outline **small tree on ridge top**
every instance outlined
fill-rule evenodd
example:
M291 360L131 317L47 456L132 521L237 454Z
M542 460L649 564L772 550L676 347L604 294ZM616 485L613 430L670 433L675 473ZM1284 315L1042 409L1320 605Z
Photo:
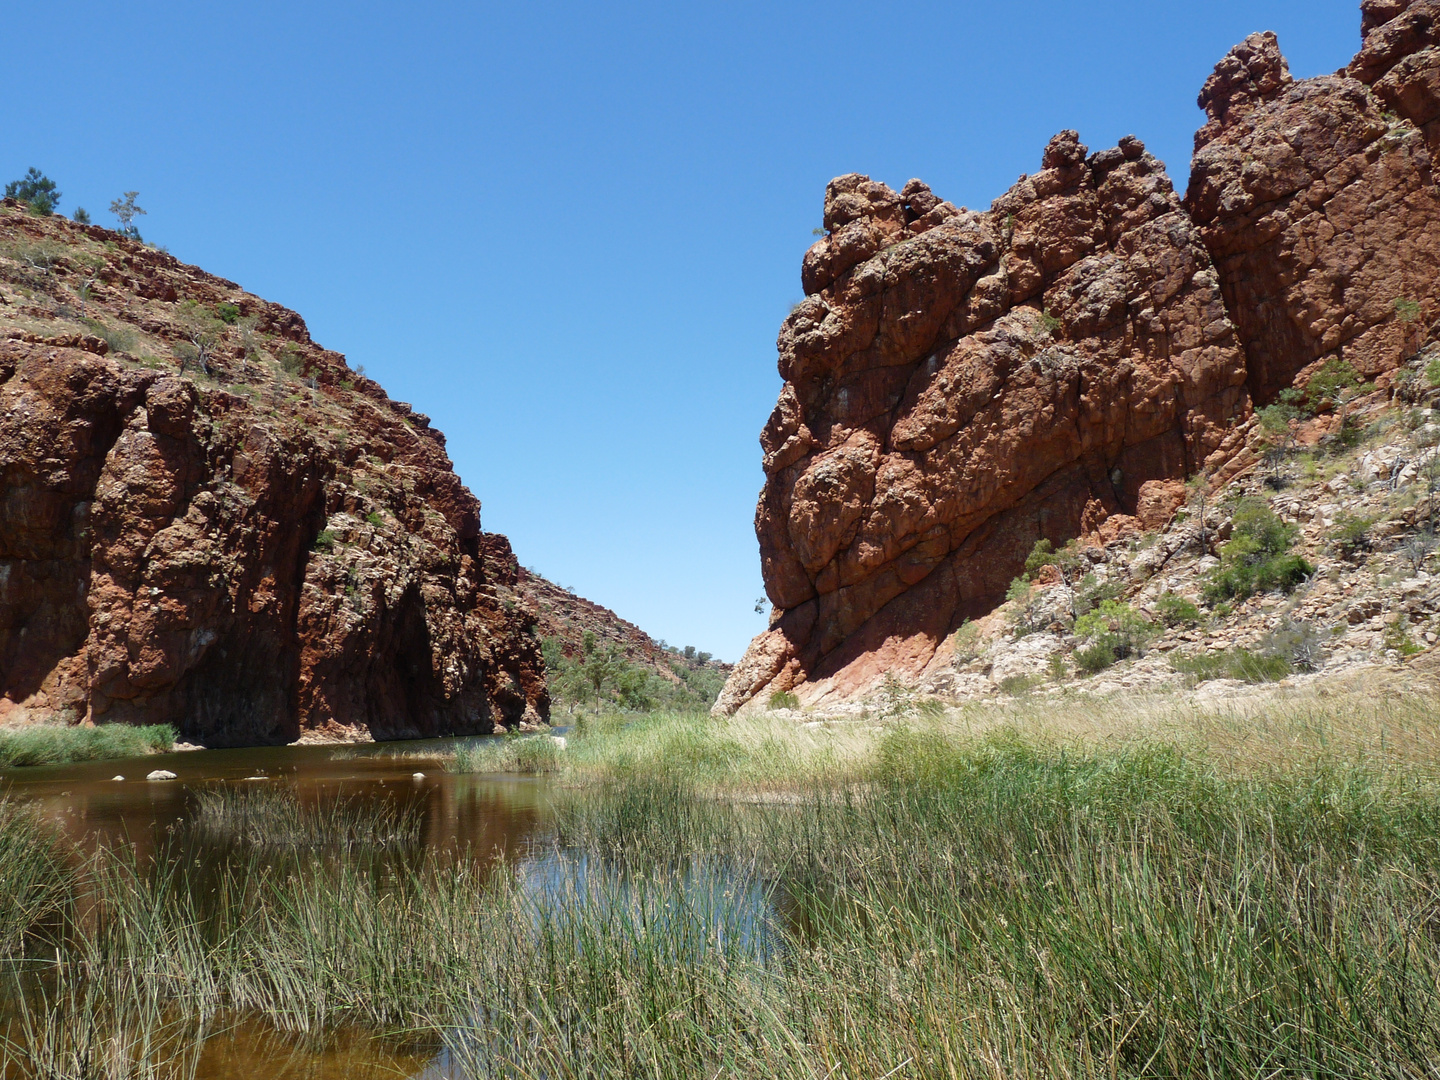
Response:
M140 235L138 229L133 223L134 217L146 215L147 212L134 203L139 191L130 191L123 193L123 198L112 201L109 208L121 225L120 230L121 234L136 240L140 240Z
M32 166L24 177L6 185L4 198L15 198L25 202L33 213L42 216L48 216L53 213L60 201L61 195L55 182L42 174L38 169Z

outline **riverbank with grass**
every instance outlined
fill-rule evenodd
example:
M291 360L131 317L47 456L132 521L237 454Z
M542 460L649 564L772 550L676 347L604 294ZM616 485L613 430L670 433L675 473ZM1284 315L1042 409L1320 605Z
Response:
M168 725L133 726L126 724L102 724L89 727L34 724L20 727L0 728L0 768L63 764L78 762L135 757L168 752L174 747L176 731Z
M676 780L704 793L736 795L793 792L810 786L868 782L888 746L903 733L962 746L991 737L1015 738L1039 746L1089 753L1097 747L1166 747L1210 763L1217 769L1245 772L1332 757L1440 769L1440 708L1433 695L1389 673L1292 689L1261 686L1231 697L1200 697L1189 693L1028 695L930 708L932 701L900 698L863 716L823 717L797 723L790 711L744 713L719 722L704 714L673 712L584 715L559 740L545 735L514 735L463 746L448 763L455 772L545 774L573 786L644 777Z
M463 855L408 861L369 856L409 841L404 823L350 800L316 812L303 844L266 842L266 823L301 813L269 789L214 800L203 829L228 835L233 857L223 874L196 875L188 850L205 837L179 828L152 866L114 849L76 862L22 805L0 804L0 928L8 990L0 1007L10 1076L140 1075L206 1076L205 1051L241 1022L309 1046L367 1031L399 1053L437 1056L454 1077L1141 1077L1430 1075L1440 1047L1440 707L1432 698L1373 687L1202 707L1183 698L1020 703L1002 709L807 727L764 717L722 723L679 715L600 719L567 733L564 748L547 737L490 741L455 765L546 769L555 795L551 829L522 856L489 865Z

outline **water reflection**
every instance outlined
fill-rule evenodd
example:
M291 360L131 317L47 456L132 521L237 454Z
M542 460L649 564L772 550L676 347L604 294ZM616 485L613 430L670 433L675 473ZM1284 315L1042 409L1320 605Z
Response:
M238 868L285 864L300 850L387 873L405 874L434 854L490 862L504 855L513 867L537 926L569 935L594 932L600 910L605 948L621 959L664 942L675 965L714 956L765 964L785 936L775 913L786 909L749 867L698 861L645 874L623 873L603 860L554 847L550 783L542 777L456 775L445 772L442 754L469 739L369 746L311 746L200 751L128 760L0 771L0 793L32 802L75 843L77 860L104 844L132 850L143 865L192 865L186 876L198 916L227 892L222 882ZM480 996L441 1045L396 1046L359 1031L328 1032L320 1041L278 1032L267 1023L235 1017L218 1024L193 1060L196 1080L262 1076L285 1080L357 1080L404 1075L438 1078L491 1074L495 1060L513 1057L519 1047L493 1045L487 1009L501 1007ZM176 773L175 781L147 781L144 776L158 768Z
M547 822L548 786L544 778L448 774L440 755L469 740L432 740L423 742L356 746L297 746L198 751L132 759L0 771L0 791L34 803L84 850L105 842L129 844L142 859L151 859L178 826L201 826L202 793L223 789L236 791L279 790L314 808L344 798L393 805L419 817L418 847L431 852L468 851L479 856L519 852ZM154 769L175 772L175 781L147 781L144 777ZM217 845L213 857L223 857L223 845Z

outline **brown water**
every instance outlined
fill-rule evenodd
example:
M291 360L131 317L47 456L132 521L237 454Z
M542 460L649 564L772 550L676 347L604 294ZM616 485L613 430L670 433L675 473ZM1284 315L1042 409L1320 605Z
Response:
M221 788L287 790L305 803L344 799L394 803L419 814L422 851L468 851L479 857L520 854L548 822L548 787L543 778L447 774L438 755L454 749L461 740L430 740L406 743L209 750L69 765L0 770L0 792L35 804L84 850L102 841L131 844L142 857L152 854L170 830L197 814L199 792ZM196 1080L236 1080L253 1077L281 1080L364 1080L420 1074L433 1060L434 1048L395 1049L359 1033L336 1033L317 1046L279 1036L263 1024L241 1023L208 1039ZM175 781L147 781L144 776L158 768L176 773ZM216 862L226 855L217 842Z

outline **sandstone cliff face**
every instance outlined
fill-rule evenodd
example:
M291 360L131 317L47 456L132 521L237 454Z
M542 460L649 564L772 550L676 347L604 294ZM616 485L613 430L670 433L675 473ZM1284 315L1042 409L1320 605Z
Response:
M824 236L803 258L804 299L780 329L779 369L786 386L761 438L767 481L755 516L762 568L775 615L736 668L715 710L727 714L758 695L795 688L805 697L858 692L883 672L915 675L960 622L994 608L1035 542L1163 525L1182 499L1182 479L1201 470L1223 479L1249 464L1244 437L1250 410L1334 356L1366 375L1384 374L1414 353L1422 328L1437 317L1440 213L1423 126L1435 124L1440 0L1366 2L1365 45L1348 74L1295 83L1272 35L1253 35L1222 61L1200 95L1208 120L1197 136L1193 177L1183 203L1158 162L1133 138L1091 156L1073 132L1062 132L1046 147L1040 173L1024 178L983 213L955 208L914 179L898 193L859 174L840 177L826 189Z
M1440 258L1440 201L1423 132L1358 78L1341 74L1293 83L1273 34L1256 34L1232 51L1207 83L1199 99L1210 120L1199 132L1186 203L1215 262L1230 313L1246 346L1251 394L1263 405L1306 372L1332 358L1344 359L1366 377L1390 371L1417 348L1416 331L1440 315L1433 287ZM1385 65L1364 59L1395 23L1372 31L1366 47L1348 70L1372 79ZM1408 58L1424 62L1424 72L1440 74L1434 49ZM1397 319L1397 300L1420 304L1418 318Z
M312 342L299 316L107 230L30 216L13 204L0 209L0 685L0 721L33 717L173 723L184 736L216 746L289 741L307 731L395 737L482 732L546 715L548 705L532 610L516 593L518 567L504 537L481 533L478 501L461 483L429 422Z

